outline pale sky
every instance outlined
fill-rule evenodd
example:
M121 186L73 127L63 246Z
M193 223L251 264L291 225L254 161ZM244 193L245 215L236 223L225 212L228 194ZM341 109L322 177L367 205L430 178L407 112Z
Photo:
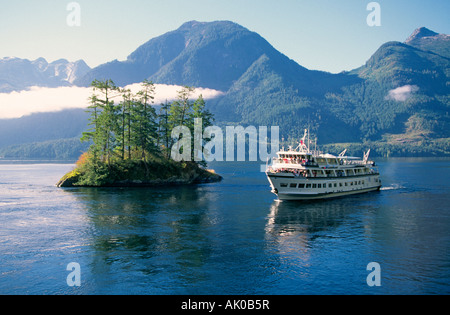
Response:
M380 0L381 16L381 26L368 26L366 20L368 15L367 6L371 0L281 0L277 1L257 0L99 0L0 0L0 58L11 56L33 60L44 56L49 62L62 58L72 61L83 59L92 67L115 59L123 60L138 47L150 39L176 29L185 22L192 20L205 21L230 20L258 33L278 50L308 69L321 70L335 73L356 68L364 64L380 45L388 41L404 41L416 28L424 26L436 32L450 34L450 0ZM68 14L67 5L72 2L78 3L80 8L80 26L68 26L67 21Z

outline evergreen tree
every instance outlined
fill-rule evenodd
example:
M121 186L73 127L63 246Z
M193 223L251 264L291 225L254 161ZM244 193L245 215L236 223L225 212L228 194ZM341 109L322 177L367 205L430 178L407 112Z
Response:
M121 152L121 157L123 161L125 158L125 149L128 148L128 159L131 159L131 144L132 146L131 138L131 134L132 130L131 129L132 119L131 114L133 105L135 101L131 92L128 88L128 90L121 90L122 94L122 101L119 105L120 109L119 128L120 126L118 141L120 146Z
M184 86L178 93L177 100L173 102L170 109L170 113L169 120L172 124L173 127L178 126L182 126L186 125L186 120L191 110L193 104L189 98L194 90L194 88L188 86Z
M191 147L194 148L192 151L192 160L195 161L195 156L200 156L204 151L204 144L212 139L208 138L203 139L203 133L205 129L213 124L214 120L213 115L206 108L206 104L201 94L196 101L192 105L191 110L188 115L189 117L187 125L191 131L192 136L192 143ZM201 134L195 134L195 119L199 119L201 122ZM201 152L195 152L195 141L201 144ZM206 167L206 164L203 160L198 163Z
M101 110L97 101L96 95L92 95L89 99L90 103L86 112L90 114L88 127L89 125L90 127L85 133L84 131L81 138L81 142L88 142L92 141L93 143L90 148L93 154L94 159L97 159L100 149L98 145L98 141L93 140L99 134L98 129L98 117Z
M118 88L112 80L100 81L94 80L91 85L93 88L93 94L91 98L91 104L89 108L91 115L90 123L92 127L88 132L83 134L83 141L93 140L93 144L92 148L95 158L99 158L109 164L115 148L116 141L115 134L118 128L116 116L117 108L114 104L113 98L117 96ZM96 94L97 90L100 94L100 96Z
M153 105L155 94L155 87L153 83L147 80L143 82L141 91L135 94L128 90L118 88L112 80L100 81L96 80L92 82L93 93L90 99L90 104L87 111L91 114L89 120L89 129L83 133L82 141L92 141L88 164L95 169L105 169L101 165L109 168L112 162L137 159L147 162L148 156L163 153L166 158L170 158L171 147L174 142L171 136L173 128L181 125L187 127L194 136L196 118L201 124L197 141L197 149L202 149L206 140L202 138L204 129L212 125L214 120L213 116L206 108L204 99L201 95L194 102L189 98L194 89L190 87L184 87L179 91L177 100L171 103L162 104L158 116ZM113 98L121 95L122 99L119 104L115 104ZM194 154L200 155L201 153L192 153L192 160L194 160ZM101 175L91 174L93 179ZM205 165L204 161L195 161L200 164Z
M155 86L151 81L145 80L142 84L142 90L137 93L139 99L133 108L133 115L132 115L134 123L133 143L138 147L140 147L141 153L141 158L146 162L146 152L152 153L156 151L157 125L156 120L157 116L155 108L152 106L155 92Z
M161 147L166 158L170 158L170 150L172 138L171 137L171 129L172 131L170 120L170 111L172 104L167 102L167 99L166 102L161 104L160 111L158 118L159 131L158 134L158 147Z

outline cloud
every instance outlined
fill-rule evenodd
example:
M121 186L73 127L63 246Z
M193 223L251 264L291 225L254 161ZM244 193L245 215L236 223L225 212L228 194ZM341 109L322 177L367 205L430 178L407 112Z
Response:
M385 98L387 100L393 100L401 102L405 101L411 97L413 93L417 92L419 89L419 87L415 85L404 85L406 86L399 87L395 89L390 90Z
M183 88L181 86L173 85L155 84L155 96L154 103L158 105L168 100L169 101L174 100L177 96L177 92ZM204 99L211 99L215 98L224 94L223 92L211 89L205 88L196 88L190 98L198 98L201 93ZM136 83L127 86L124 88L130 89L134 94L141 90L141 83Z
M92 95L92 88L80 87L60 87L56 88L36 87L32 87L27 90L18 92L4 93L0 93L0 119L5 118L17 118L34 113L60 111L60 110L76 108L86 108L89 104L88 98ZM180 86L172 85L155 84L155 98L154 103L158 105L166 100L170 101L176 98L178 92L181 88ZM197 98L201 93L204 99L211 99L220 96L223 92L211 89L203 88L196 88L192 96ZM125 87L130 89L134 93L140 90L140 84L133 84ZM115 99L117 103L121 99Z

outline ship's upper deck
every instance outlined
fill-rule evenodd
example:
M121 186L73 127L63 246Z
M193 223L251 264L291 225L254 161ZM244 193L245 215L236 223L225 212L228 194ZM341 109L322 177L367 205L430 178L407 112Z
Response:
M331 168L367 167L370 167L375 165L374 161L369 161L368 158L370 150L366 153L364 153L364 157L362 158L347 156L345 154L347 150L345 150L337 156L328 153L324 153L317 150L310 150L310 142L307 138L307 130L305 130L305 135L295 150L291 146L286 150L283 148L277 152L277 157L273 158L272 164L272 168L295 168L300 169L308 167Z

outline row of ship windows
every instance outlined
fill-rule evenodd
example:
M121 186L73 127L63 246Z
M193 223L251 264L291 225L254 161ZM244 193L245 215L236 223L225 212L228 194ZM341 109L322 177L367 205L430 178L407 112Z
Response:
M289 186L291 188L308 189L315 188L327 188L327 183L307 184L302 183L297 185L297 183L293 183L289 184L285 183L281 183L280 185L283 189ZM364 180L360 181L354 181L342 183L343 182L337 183L328 183L328 188L335 188L340 187L347 186L362 185L366 184ZM375 179L376 182L379 179Z

